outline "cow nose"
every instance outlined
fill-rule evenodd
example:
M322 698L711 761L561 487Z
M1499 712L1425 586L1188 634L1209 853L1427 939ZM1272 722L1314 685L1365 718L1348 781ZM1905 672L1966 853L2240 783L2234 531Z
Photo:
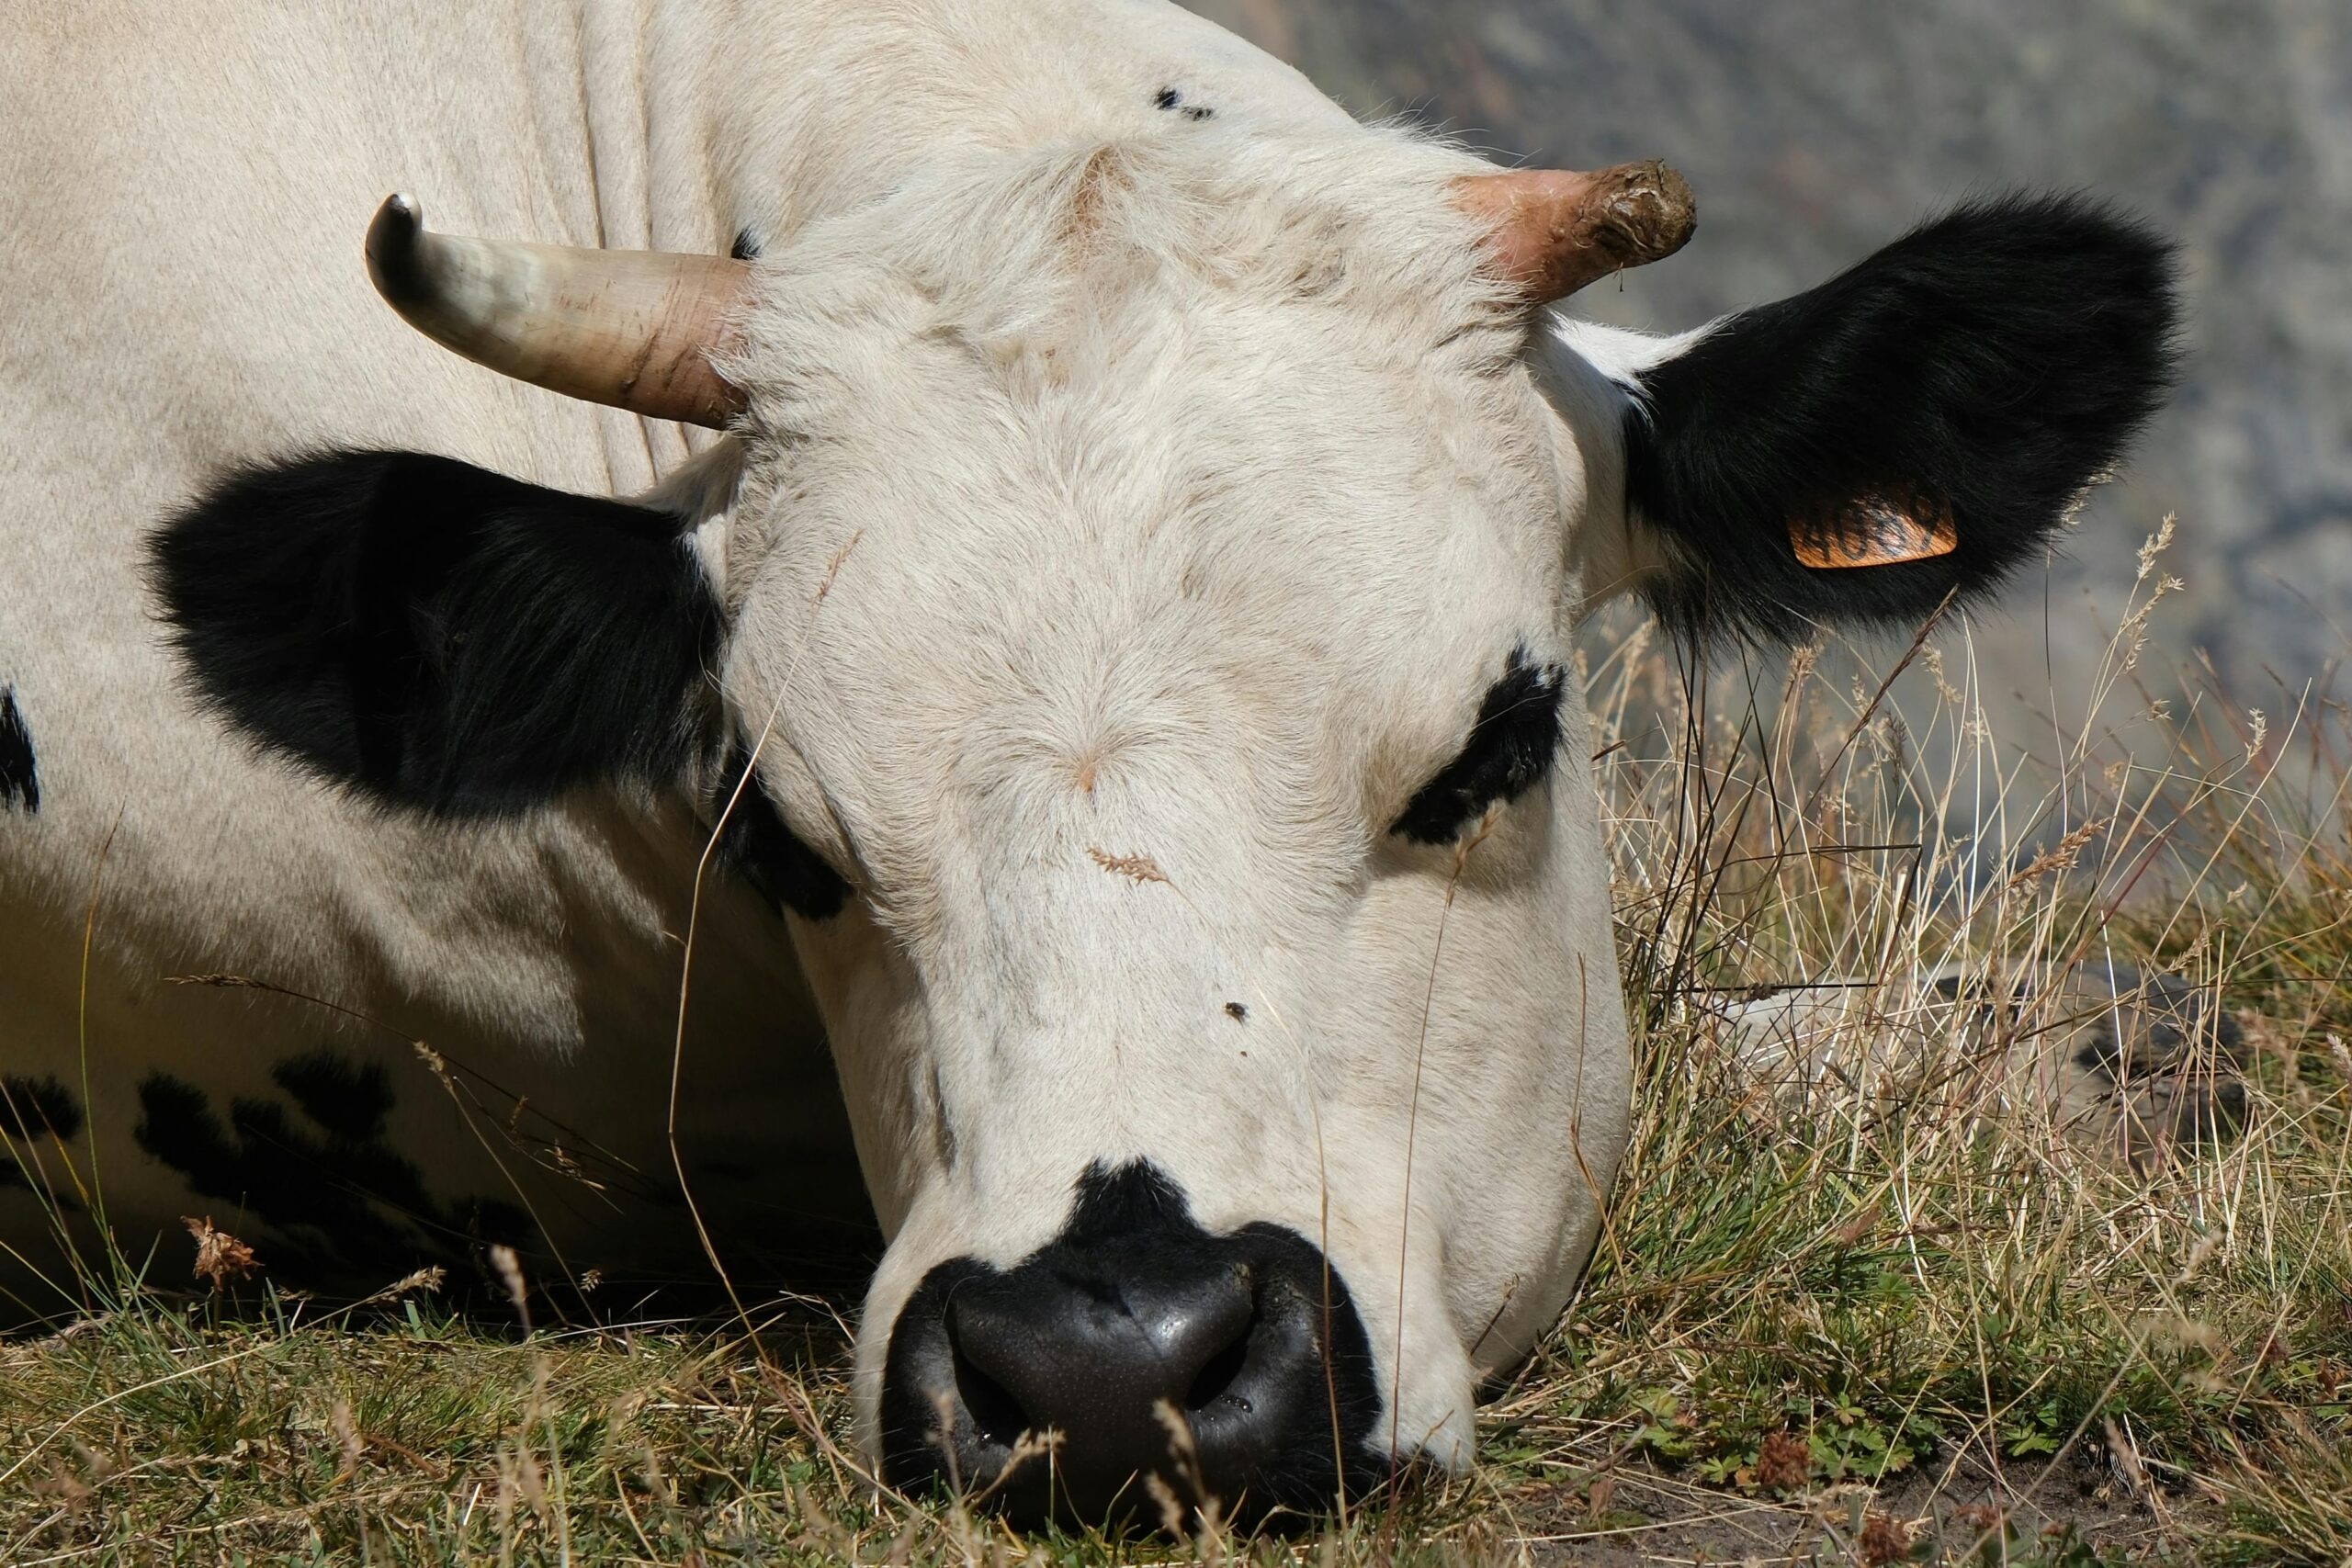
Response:
M1317 1513L1365 1482L1364 1445L1377 1402L1363 1330L1342 1286L1316 1248L1292 1232L1263 1224L1222 1236L1161 1224L1115 1234L1065 1237L1007 1271L960 1259L934 1269L902 1312L892 1336L883 1394L887 1479L906 1487L937 1477L985 1496L1020 1522L1115 1526L1137 1517L1160 1523L1170 1497L1186 1515L1213 1497L1223 1516L1260 1518L1274 1508Z
M959 1293L947 1306L946 1330L955 1359L957 1389L977 1426L989 1436L1010 1443L1024 1432L1059 1431L1070 1448L1065 1474L1116 1482L1160 1464L1176 1438L1169 1423L1180 1415L1192 1424L1195 1442L1204 1429L1245 1421L1256 1412L1247 1391L1234 1387L1247 1366L1256 1316L1250 1268L1235 1259L1203 1276L1104 1281L1049 1274L986 1283ZM1262 1370L1280 1376L1280 1362L1312 1349L1284 1325L1269 1325L1260 1350L1273 1360Z

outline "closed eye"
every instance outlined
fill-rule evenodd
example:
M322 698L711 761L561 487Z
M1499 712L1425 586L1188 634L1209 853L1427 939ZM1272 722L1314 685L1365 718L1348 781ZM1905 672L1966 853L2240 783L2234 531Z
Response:
M1410 800L1389 831L1417 842L1434 845L1451 842L1494 803L1516 799L1541 782L1550 769L1560 742L1560 710L1566 674L1559 665L1537 664L1522 647L1511 652L1504 674L1487 690L1463 751Z
M738 740L718 776L720 785L710 805L714 820L724 813L726 820L718 844L720 864L741 878L782 911L788 910L809 921L824 921L840 913L854 889L839 872L799 837L755 779L736 794L734 786L751 766L752 752Z

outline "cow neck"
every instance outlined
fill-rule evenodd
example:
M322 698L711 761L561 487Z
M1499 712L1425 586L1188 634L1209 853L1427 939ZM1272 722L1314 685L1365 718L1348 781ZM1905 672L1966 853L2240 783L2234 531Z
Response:
M679 12L657 18L655 0L613 0L591 7L527 7L519 23L530 126L537 149L535 203L547 212L546 227L528 238L605 248L724 254L729 239L715 189L704 43L699 26L682 26ZM582 403L579 416L594 422L606 467L608 493L631 496L650 489L714 441L712 434Z

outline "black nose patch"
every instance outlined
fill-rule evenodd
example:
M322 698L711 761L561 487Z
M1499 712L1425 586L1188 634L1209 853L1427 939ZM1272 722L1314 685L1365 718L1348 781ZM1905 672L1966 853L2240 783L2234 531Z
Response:
M908 1303L892 1332L881 1404L886 1480L904 1489L952 1483L1001 1507L1017 1523L1114 1527L1162 1516L1150 1477L1188 1514L1214 1496L1225 1516L1258 1522L1277 1512L1314 1516L1375 1483L1386 1467L1367 1446L1380 1406L1369 1343L1344 1284L1316 1246L1287 1228L1261 1223L1217 1236L1194 1223L1182 1191L1149 1163L1088 1171L1061 1235L1010 1270L962 1258L934 1267Z

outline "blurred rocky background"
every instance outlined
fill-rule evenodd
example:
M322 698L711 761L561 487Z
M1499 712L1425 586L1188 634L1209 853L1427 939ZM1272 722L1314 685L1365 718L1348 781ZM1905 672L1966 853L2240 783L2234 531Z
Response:
M1406 114L1509 156L1581 167L1663 155L1690 176L1701 197L1700 233L1682 254L1578 298L1577 310L1625 325L1669 330L1808 287L1958 198L2017 185L2091 188L2138 209L2182 242L2189 304L2186 384L2122 480L2098 494L2051 573L1976 620L1975 649L1989 692L2074 714L2133 577L2136 549L2168 511L2180 518L2166 566L2188 586L2159 612L2145 669L2159 683L2206 651L2233 694L2279 716L2281 693L2325 678L2352 646L2352 0L1187 0L1196 8L1295 63L1361 115Z

